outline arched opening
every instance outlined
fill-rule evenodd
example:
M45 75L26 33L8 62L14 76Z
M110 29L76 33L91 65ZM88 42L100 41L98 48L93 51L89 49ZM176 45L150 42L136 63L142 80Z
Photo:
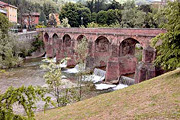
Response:
M109 52L109 48L110 44L109 40L105 37L103 36L101 36L97 38L95 43L96 47L96 52Z
M48 42L49 36L46 32L44 35L44 38L45 42Z
M71 47L71 37L67 34L66 33L63 37L63 42L66 48L67 47Z
M87 40L87 38L83 35L79 35L77 38L78 44L83 38Z
M59 36L55 33L52 38L53 38L53 45L56 46L55 44L56 44L58 37ZM54 48L53 46L53 54L54 58L56 55L56 51L57 51L55 46Z
M140 43L136 40L132 38L128 38L128 39L123 40L120 45L120 56L132 55L137 57L138 61L141 61L142 59L142 47Z
M57 40L58 39L58 35L55 33L53 36L53 40Z
M141 45L138 40L132 38L128 38L124 40L120 43L120 58L121 56L123 60L124 58L124 64L126 64L126 65L122 71L127 71L123 73L121 75L128 77L128 79L130 78L134 79L134 74L137 62L142 61L142 52L143 50ZM120 81L123 83L126 81ZM136 62L136 63L133 62L137 61ZM127 57L122 57L125 56ZM134 82L133 80L132 82Z

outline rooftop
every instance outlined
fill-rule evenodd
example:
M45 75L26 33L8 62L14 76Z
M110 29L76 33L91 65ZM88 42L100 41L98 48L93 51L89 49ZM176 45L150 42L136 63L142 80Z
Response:
M35 12L31 13L30 14L28 13L24 13L23 16L30 16L28 15L35 16L40 16L40 13Z
M17 7L4 2L0 1L0 6L9 6L14 8L17 9Z

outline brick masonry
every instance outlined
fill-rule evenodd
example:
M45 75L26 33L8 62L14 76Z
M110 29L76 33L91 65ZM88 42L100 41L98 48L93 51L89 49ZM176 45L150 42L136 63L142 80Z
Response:
M68 63L69 66L75 65L77 63L75 61L76 57L74 49L77 45L79 40L84 37L88 40L89 46L89 56L87 57L86 66L92 69L96 67L106 67L106 81L116 80L119 76L130 73L134 73L136 70L135 78L137 83L143 81L144 79L148 79L154 77L155 69L149 69L150 65L152 66L152 62L155 58L155 50L150 47L150 43L151 39L161 33L167 32L166 30L160 29L129 29L107 28L42 28L36 30L43 33L43 39L45 46L46 53L48 57L55 57L59 60L65 57L69 57L72 59ZM137 60L134 56L136 43L140 43L143 48L143 57L142 62L145 64L141 65L137 64ZM146 78L140 77L145 74L142 68L146 68Z

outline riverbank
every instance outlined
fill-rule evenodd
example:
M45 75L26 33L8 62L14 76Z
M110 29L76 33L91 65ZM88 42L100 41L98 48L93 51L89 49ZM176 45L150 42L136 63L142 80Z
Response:
M86 100L64 107L46 111L46 113L41 112L41 113L36 114L36 119L39 120L71 120L69 119L78 120L106 120L115 119L119 120L136 119L162 119L160 120L169 119L180 119L180 88L179 90L180 82L180 70L174 70L176 71L169 72L165 74L160 76L129 87L124 89L105 94Z

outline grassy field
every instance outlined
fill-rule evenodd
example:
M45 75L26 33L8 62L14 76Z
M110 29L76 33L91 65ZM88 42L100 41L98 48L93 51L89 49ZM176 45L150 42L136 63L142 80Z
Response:
M170 119L179 120L180 118L180 70L174 70L176 71L169 72L163 75L141 83L131 86L127 88L109 93L104 94L93 98L82 101L65 107L46 111L46 113L40 113L36 114L36 119L39 120L134 120L145 120L149 119L158 120L172 120Z

